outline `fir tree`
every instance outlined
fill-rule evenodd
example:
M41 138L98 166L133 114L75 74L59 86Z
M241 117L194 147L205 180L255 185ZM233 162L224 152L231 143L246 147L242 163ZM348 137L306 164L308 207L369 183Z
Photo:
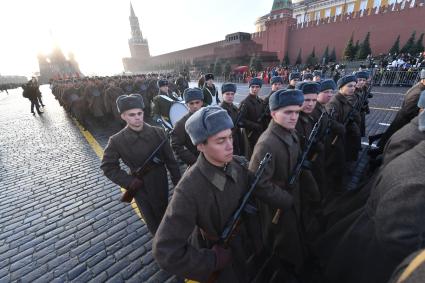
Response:
M290 60L288 51L287 51L282 61L282 66L286 66L290 65Z
M336 51L335 46L332 50L332 51L329 57L329 62L336 62Z
M216 60L215 64L214 65L214 75L219 76L221 76L223 71L221 60Z
M406 43L400 51L402 53L410 53L415 47L415 41L416 31L414 31L409 38Z
M392 54L398 54L400 51L400 35L398 35L398 36L392 47L390 48L389 53Z
M360 45L359 40L357 40L355 45L353 49L353 53L357 55L359 48L360 50Z
M313 47L312 53L307 57L306 61L306 65L309 66L313 66L317 64L318 63L318 59L315 54L315 47Z
M359 60L366 59L368 55L372 53L370 46L370 32L368 32L364 40L360 46L356 56L356 58L361 59Z
M417 55L416 54L424 51L425 50L424 47L423 43L424 33L421 33L421 34L415 45L414 51L415 52L411 54L413 55Z
M323 63L321 64L327 64L329 61L329 46L327 46L323 54L321 62Z
M343 54L343 58L346 60L350 61L354 59L355 55L354 51L353 38L353 34L352 34L349 41L348 42L344 50Z
M224 73L226 78L228 78L232 70L231 65L229 61L226 61L224 68Z
M296 60L295 64L298 65L300 65L302 62L301 51L303 50L300 49L297 57Z

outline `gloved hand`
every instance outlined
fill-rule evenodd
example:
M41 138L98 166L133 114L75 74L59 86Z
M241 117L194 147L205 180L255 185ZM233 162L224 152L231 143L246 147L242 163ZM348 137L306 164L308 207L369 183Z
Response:
M141 179L135 177L132 181L127 189L134 192L143 187L144 183Z
M232 253L230 249L225 249L219 245L214 245L212 248L216 256L216 259L215 270L219 270L223 269L228 266L229 266L232 261Z

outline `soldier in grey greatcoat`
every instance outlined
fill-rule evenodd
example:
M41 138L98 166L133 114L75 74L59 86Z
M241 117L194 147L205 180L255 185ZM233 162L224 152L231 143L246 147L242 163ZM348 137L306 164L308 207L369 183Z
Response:
M271 112L272 120L266 130L260 137L254 149L250 163L250 170L256 168L266 152L270 152L273 157L266 169L259 183L263 188L284 192L290 195L294 202L291 208L277 212L277 207L261 201L259 203L261 229L264 244L268 253L274 256L279 263L282 272L278 277L283 282L299 276L304 267L304 263L307 257L307 244L312 241L318 228L316 219L312 213L312 204L320 201L320 194L316 186L312 187L305 186L301 188L300 183L314 181L310 173L306 171L299 176L293 186L288 185L290 179L296 166L301 150L299 139L296 133L295 128L304 99L303 94L300 90L279 90L270 97L269 105ZM276 214L280 214L276 222L271 223Z
M190 111L185 115L176 123L173 131L171 135L171 145L173 150L178 158L182 160L185 164L189 166L194 164L198 158L199 152L196 147L192 142L186 130L185 129L185 125L190 116L201 108L203 104L203 94L201 89L197 88L189 88L185 90L183 95L187 106Z
M158 153L149 163L152 169L144 174L141 179L132 174L145 163L149 157L167 137L163 129L146 124L143 120L143 98L138 94L131 95L122 95L117 100L117 106L121 114L121 118L126 121L127 125L123 130L110 137L109 141L104 151L101 168L106 176L115 183L127 190L129 190L135 194L134 198L137 205L142 214L150 232L154 235L159 225L168 203L168 181L166 167L170 173L173 184L176 185L180 178L180 173L178 165L175 159L168 141L163 144ZM130 168L129 174L120 167L120 160Z
M352 213L353 223L333 244L333 252L326 264L326 282L334 283L339 282L351 283L366 282L381 283L388 282L393 271L404 258L416 250L425 248L425 243L423 239L425 232L425 175L423 171L425 163L425 141L421 141L418 145L395 158L379 171L371 191L369 199L364 207Z
M226 111L216 106L202 108L193 114L187 121L185 127L192 141L201 153L196 162L185 173L176 187L171 201L153 241L153 254L160 267L173 274L190 279L205 282L214 271L221 271L216 282L247 282L246 260L250 252L243 249L240 233L232 240L228 249L216 244L227 222L238 206L241 199L248 189L250 178L250 174L239 159L233 157L232 133L233 123ZM277 207L284 209L292 205L292 199L288 194L278 190L257 187L254 191L255 196Z

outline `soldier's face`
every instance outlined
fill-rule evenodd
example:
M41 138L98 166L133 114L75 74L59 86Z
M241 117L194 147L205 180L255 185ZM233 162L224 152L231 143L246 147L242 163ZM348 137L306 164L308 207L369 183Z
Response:
M357 84L356 86L357 88L361 88L365 86L366 82L366 79L362 78L358 78L357 80Z
M303 112L308 114L312 113L314 109L317 102L317 94L313 93L314 94L305 94L304 97L304 101L302 106L302 110Z
M296 79L294 79L290 80L290 85L295 86L296 84L299 80L298 78Z
M227 103L232 104L234 100L234 97L235 93L233 92L226 92L222 94L223 98L223 100Z
M261 87L257 85L251 85L249 89L250 89L250 94L253 95L258 95L259 92Z
M186 104L188 106L189 110L190 113L194 113L195 112L201 108L203 104L203 101L201 100L194 100L190 101L190 102Z
M271 87L272 92L273 91L276 91L282 88L282 84L279 82L275 82L277 83L273 83Z
M314 82L320 82L321 78L320 76L314 76L313 79Z
M222 167L223 166L231 161L233 157L233 138L231 129L226 129L208 138L207 142L197 145L197 149L202 152L208 161L213 165Z
M161 92L168 93L169 88L167 84L166 86L162 86L159 88Z
M350 96L354 94L355 90L356 82L351 82L347 84L346 84L341 88L340 89L340 93L346 96Z
M141 130L143 126L144 119L143 118L143 111L142 109L134 108L136 109L132 109L124 111L121 115L121 117L127 124L131 129L136 130Z
M289 129L295 129L299 115L300 110L301 111L302 107L297 105L290 105L292 106L288 106L280 108L274 111L271 111L271 115L274 121L278 124L284 128Z
M327 104L330 100L332 97L334 93L334 90L330 89L319 93L317 100L320 104Z

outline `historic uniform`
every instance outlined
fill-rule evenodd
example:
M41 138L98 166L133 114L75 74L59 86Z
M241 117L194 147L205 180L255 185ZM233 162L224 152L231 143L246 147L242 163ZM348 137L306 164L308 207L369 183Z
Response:
M154 120L156 120L162 116L166 118L167 122L170 122L169 117L169 112L171 105L174 101L178 101L178 98L173 96L169 94L168 89L168 81L164 79L162 79L157 82L159 89L158 93L153 99L152 116Z
M167 271L179 276L203 282L215 271L221 271L217 282L248 282L245 264L247 253L242 247L241 237L239 234L231 241L229 251L216 244L227 222L238 206L249 185L249 175L247 170L238 162L232 159L223 166L215 165L208 160L210 152L205 151L200 154L195 164L188 169L175 189L173 196L153 242L153 254L160 267ZM193 114L186 123L186 129L190 136L193 143L207 147L209 143L216 142L208 137L225 133L227 138L231 135L232 121L225 110L215 106L202 108ZM282 194L267 190L256 191L262 197L282 206L287 205L286 199L282 198ZM227 147L231 150L231 142L228 138L225 142Z
M236 121L240 115L238 108L232 103L229 103L225 101L224 97L223 96L223 100L219 106L226 110L230 117L231 117L234 124L234 127L232 131L233 135L233 144L234 154L242 156L244 148L242 135L241 131L240 126L235 123L238 122L242 122L240 121ZM235 94L237 88L235 84L231 83L226 83L222 85L222 95L224 96L225 93L228 92Z
M244 131L243 131L245 138L248 142L247 149L245 153L248 158L251 156L251 153L258 139L264 130L265 130L264 123L261 119L263 113L266 109L266 105L264 104L263 100L258 97L259 89L255 90L251 90L252 87L261 88L262 86L262 80L258 78L253 78L249 84L250 90L250 94L241 102L240 108L245 107L243 118ZM254 93L252 92L257 91Z
M203 90L204 100L204 106L206 106L214 104L219 104L220 102L218 95L218 92L215 86L212 82L214 79L214 75L212 74L206 74L205 77L205 83L202 90Z
M345 160L349 162L358 160L358 152L361 148L361 144L360 121L361 121L360 114L355 108L354 101L349 99L350 95L345 95L341 93L343 87L351 82L356 82L356 77L351 75L341 78L338 82L338 88L340 92L330 99L331 100L327 106L328 111L334 108L334 121L339 123L345 127L345 136L338 135L334 138L335 142L343 145L345 153Z
M271 119L269 108L269 100L272 94L282 88L282 86L284 82L282 77L280 76L274 76L273 78L272 76L270 83L271 87L271 91L264 99L264 103L267 111L266 112L264 116L264 123L266 129Z
M169 143L165 142L155 158L156 160L152 166L153 168L143 176L143 184L140 184L140 180L136 177L132 175L148 158L163 140L167 138L163 129L157 127L153 127L145 123L141 131L136 131L128 126L116 134L110 137L108 144L104 151L101 167L107 177L114 182L125 189L135 191L135 201L141 212L150 232L155 234L168 203L168 181L166 167L170 173L173 184L176 184L180 178L180 173ZM120 113L133 109L143 109L143 99L139 94L127 96L127 95L120 96L117 102ZM120 168L120 159L130 170L130 174Z
M393 271L402 260L412 252L425 247L423 239L425 223L425 174L422 173L425 162L425 140L412 149L400 155L385 166L379 173L368 201L364 208L359 210L358 215L344 234L339 237L340 241L335 243L334 252L326 268L327 282L370 282L379 283L388 281Z
M188 134L185 129L185 125L190 116L194 113L190 111L185 115L177 122L171 135L171 145L177 157L181 159L185 164L189 166L194 164L198 157L199 153L196 147L192 142ZM198 100L203 101L203 93L199 88L195 88L191 89L189 88L185 90L183 95L185 99L186 104Z
M299 140L294 129L286 128L272 120L265 132L261 135L255 147L250 164L251 171L257 167L262 157L267 152L272 153L272 159L265 171L259 183L264 189L286 192L293 200L293 204L290 208L283 210L276 225L271 222L276 213L278 207L259 201L260 219L262 229L263 241L267 251L277 257L287 272L294 274L299 273L303 267L306 254L305 242L312 240L309 232L318 227L310 213L309 200L317 201L321 198L316 188L306 187L300 188L299 178L291 188L287 185L297 163L301 150ZM303 102L302 92L298 90L279 90L270 97L270 109L272 113L282 108L298 106L298 110ZM302 178L312 179L306 171Z

